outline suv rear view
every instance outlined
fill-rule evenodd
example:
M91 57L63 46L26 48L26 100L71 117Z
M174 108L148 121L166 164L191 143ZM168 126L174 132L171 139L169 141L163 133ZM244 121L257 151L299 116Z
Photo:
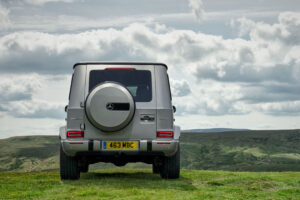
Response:
M87 172L89 164L100 162L110 162L118 166L123 166L130 162L141 162L152 164L153 168L153 173L160 173L161 177L166 179L179 177L180 167L180 153L179 146L180 128L173 125L173 107L171 101L171 96L166 64L156 63L95 63L89 62L75 64L72 79L69 97L69 103L66 108L67 116L67 122L66 126L60 128L61 149L60 152L60 173L62 179L78 179L80 176L80 172Z

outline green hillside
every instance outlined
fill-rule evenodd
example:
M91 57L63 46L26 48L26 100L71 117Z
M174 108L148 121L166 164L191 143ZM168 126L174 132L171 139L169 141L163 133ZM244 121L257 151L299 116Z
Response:
M289 199L300 199L300 191L299 172L235 172L213 171L205 171L183 170L179 179L175 180L163 180L156 174L152 174L151 170L129 169L115 169L111 170L101 170L90 173L82 174L81 179L77 181L60 181L58 172L32 172L28 173L8 172L0 172L0 199L85 199L121 199L125 200L142 199L175 199L185 200L198 199L257 199L280 199L284 200Z
M182 167L189 169L200 169L242 171L300 171L300 130L281 130L279 131L246 131L236 132L214 133L185 133L181 139L182 158Z
M279 131L245 131L217 133L183 133L181 139L181 164L182 168L189 169L221 170L238 171L300 171L300 130L281 130ZM59 140L57 136L23 136L4 139L0 140L0 171L51 171L58 169ZM114 167L112 164L100 164L91 165L91 169L109 168ZM127 168L147 168L151 165L141 164L137 163L124 166Z
M0 140L0 171L33 171L56 170L58 169L59 155L59 140L58 136L23 136L19 137L14 137Z

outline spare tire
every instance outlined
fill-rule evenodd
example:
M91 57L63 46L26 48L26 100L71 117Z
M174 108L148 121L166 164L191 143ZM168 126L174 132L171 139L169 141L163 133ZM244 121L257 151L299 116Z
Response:
M127 88L118 83L112 82L104 82L104 83L97 85L89 94L86 100L85 108L87 117L90 122L96 127L103 131L108 132L117 131L122 129L128 125L132 119L134 115L135 109L135 102L132 95Z

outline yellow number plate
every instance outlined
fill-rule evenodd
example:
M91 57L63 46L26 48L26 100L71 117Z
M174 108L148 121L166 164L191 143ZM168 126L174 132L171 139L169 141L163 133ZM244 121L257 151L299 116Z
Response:
M107 150L120 150L127 149L134 150L138 149L138 142L136 141L103 141L103 149L105 150L109 149Z

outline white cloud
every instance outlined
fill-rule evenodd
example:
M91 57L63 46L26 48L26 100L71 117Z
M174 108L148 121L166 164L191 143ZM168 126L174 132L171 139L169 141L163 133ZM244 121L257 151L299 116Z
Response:
M22 100L31 99L32 95L33 92L37 90L40 86L40 83L38 79L38 75L37 74L29 75L31 76L25 75L17 76L10 74L11 75L0 76L0 97L1 103L3 103L9 101L15 101Z
M177 114L182 115L192 114L213 115L236 114L246 114L250 112L248 107L240 100L242 96L241 87L237 85L231 84L218 83L210 81L205 81L200 84L194 84L191 88L192 93L190 95L179 98L175 98L173 103L178 109Z
M258 104L258 109L264 113L273 115L277 116L286 115L299 115L300 113L300 101L288 101L284 102L280 102L270 103Z
M11 23L9 17L10 10L2 5L0 1L0 29L3 29L1 30L9 28L11 25Z
M278 117L278 116L267 115L262 113L257 112L253 112L246 115L234 115L218 116L196 115L192 115L176 116L176 120L175 123L179 124L183 130L186 129L212 128L219 127L225 128L252 129L256 130L263 129L272 129L270 130L279 129L299 129L299 116L282 116Z
M264 112L255 104L266 103L274 103L284 101L300 101L299 92L300 61L299 56L300 50L298 13L281 13L278 23L272 24L251 21L246 19L239 20L239 23L252 24L244 27L250 27L250 30L243 30L243 34L249 34L249 39L238 38L234 39L225 39L219 36L215 36L187 30L175 30L162 25L153 23L145 24L133 24L121 29L101 29L73 34L49 34L38 32L19 32L6 35L0 38L0 49L2 53L0 57L0 72L5 73L25 73L34 72L46 74L62 74L71 73L71 66L76 62L81 60L144 61L155 61L164 62L169 65L170 75L175 81L172 87L179 114L199 113L209 115L246 114L254 110ZM274 112L265 112L270 114Z
M56 2L61 2L70 3L76 1L74 0L24 0L25 2L30 4L37 5L43 5L47 3Z
M189 0L189 6L192 10L192 11L199 22L203 21L204 16L204 12L202 0Z
M283 45L295 45L300 43L300 35L299 37L300 29L300 14L295 12L284 12L279 14L278 19L279 23L271 24L264 23L260 22L255 22L251 20L244 18L239 19L236 21L239 26L241 35L249 34L251 40L256 41L261 44L265 44L269 42L275 43L272 45L278 45L279 42Z
M60 91L51 90L51 88L57 89L56 86L58 84L64 83L65 77L57 76L42 76L37 74L15 75L10 74L0 75L0 111L2 112L2 116L7 115L24 118L57 118L62 119L65 115L63 110L65 103L66 105L68 90L62 91L66 94L60 94ZM64 96L64 100L59 96L54 97L56 98L50 98L54 94ZM50 83L50 89L45 86ZM49 95L49 92L54 93ZM42 94L46 92L47 95ZM59 87L63 89L63 86ZM44 92L43 90L48 90Z
M4 115L1 119L0 122L0 126L2 127L0 131L0 139L14 136L35 135L56 135L58 136L59 131L59 127L64 125L64 120L51 118L52 119L46 118L35 119L31 118L16 118L8 115Z
M64 108L64 104L54 103L47 101L41 101L34 100L30 101L11 101L5 104L0 104L0 110L7 112L10 115L19 118L56 118L63 119L65 116Z
M214 49L212 54L206 54L205 59L200 59L195 65L195 70L199 80L207 78L226 82L263 82L270 81L300 84L298 78L300 74L299 66L300 62L299 56L296 55L300 53L300 35L299 37L300 24L297 19L300 18L298 13L282 13L279 17L279 23L274 24L272 25L260 22L256 22L246 19L239 20L242 34L248 33L250 38L249 40L242 39L226 40L221 40L215 41L213 45Z
M176 97L180 97L189 95L191 92L190 87L187 81L185 80L176 80L172 79L171 78L170 83L172 94L172 96Z

